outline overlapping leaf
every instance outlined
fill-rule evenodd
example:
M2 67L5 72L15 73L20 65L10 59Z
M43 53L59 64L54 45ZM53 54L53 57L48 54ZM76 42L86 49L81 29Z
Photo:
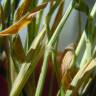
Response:
M74 0L75 9L76 9L83 12L87 15L89 14L89 8L87 4L86 4L84 0Z
M24 62L17 77L15 81L11 91L10 96L19 95L23 88L25 84L34 70L36 65L39 61L42 56L43 56L44 52L44 46L41 45L43 44L39 44L43 41L41 40L44 39L45 33L46 32L45 29L40 33L39 33L35 39L34 40L34 41L31 46L28 52L27 53L27 59L25 63Z
M92 76L92 74L94 74L93 77L94 76L96 76L96 74L95 74L94 73L96 69L96 58L91 61L89 63L85 68L86 69L82 70L79 78L80 78L78 81L78 82L72 93L72 94L76 94L80 88L81 86L82 88L82 84L86 83L85 84L85 86L88 82L88 81ZM87 79L87 83L86 81ZM83 89L85 88L83 85L84 88Z
M18 20L27 12L30 5L32 1L33 0L20 0L20 2L17 9L16 9L14 17L14 21L17 21Z
M17 60L21 63L25 62L25 57L26 59L25 53L23 49L22 43L19 35L16 35L13 39L13 44L12 42L13 47L13 51L15 56Z
M27 61L31 61L33 53L34 53L34 49L35 50L39 47L41 47L42 43L41 43L45 35L46 31L45 30L45 26L42 30L33 41L30 47L30 48L27 53Z
M61 0L60 5L59 3L59 8L56 16L52 27L51 30L52 34L54 32L59 23L62 18L63 12L64 1Z
M35 8L30 12L29 12L26 14L18 21L8 28L0 32L0 36L5 36L15 34L21 29L23 28L31 22L33 17L37 14L37 12L46 7L47 3L45 3Z
M10 12L10 0L2 0L1 4L2 4L4 12L5 18L5 20L7 20ZM9 9L9 10L8 11L8 9Z

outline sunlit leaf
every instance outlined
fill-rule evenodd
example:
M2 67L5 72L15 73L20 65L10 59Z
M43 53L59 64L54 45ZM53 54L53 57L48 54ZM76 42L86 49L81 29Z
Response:
M33 16L37 15L36 14L28 14L30 13L27 14L21 18L18 22L15 23L11 26L4 30L0 32L0 36L4 36L9 35L16 34L19 30L23 28L31 22ZM31 17L29 16L31 15Z
M18 75L12 87L12 89L10 93L10 96L19 96L19 95L24 87L24 86L31 75L35 68L37 63L38 63L41 57L43 56L44 52L44 48L41 48L39 47L35 50L34 51L33 56L31 58L31 62L26 62L23 64L22 65L22 66Z
M59 4L57 1L56 3L51 6L50 7L50 8L45 20L46 28L48 39L49 41L52 35L52 33L50 29L50 24L51 18L52 16Z
M24 14L25 16L26 11L27 12L30 5L32 1L33 0L20 0L20 2L17 9L16 10L14 16L14 21L18 21Z
M33 58L32 57L34 50L36 50L36 48L41 46L42 43L40 42L44 42L41 40L43 40L46 32L45 30L45 26L42 31L36 36L31 45L30 48L27 53L27 61L29 61Z
M42 9L44 9L48 3L48 2L44 3L43 3L35 8L31 9L33 10L29 12L33 13L39 11Z
M95 72L96 68L96 59L93 59L85 68L83 71L82 69L82 73L81 73L77 84L72 93L72 94L76 94L81 86L82 86L83 83L87 83L86 80L88 81L91 77L93 77L92 73L93 74ZM95 73L94 77L96 75Z
M17 71L14 65L14 63L11 55L10 57L10 73L11 77L10 75L11 79L11 80L12 85L17 75Z
M0 32L0 36L5 36L15 34L21 29L23 28L30 23L31 23L31 22L33 18L37 13L37 12L46 7L47 3L43 4L35 8L29 13L29 12L25 15L18 21L8 28Z

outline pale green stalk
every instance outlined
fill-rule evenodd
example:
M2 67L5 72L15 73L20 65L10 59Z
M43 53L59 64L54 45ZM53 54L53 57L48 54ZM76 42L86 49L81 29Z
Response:
M1 3L4 11L5 19L7 20L10 13L10 0L2 0ZM9 10L8 11L8 9L9 9Z
M33 18L33 19L31 23L29 24L27 28L28 28L28 30L26 38L28 46L27 45L28 48L26 49L29 49L34 39L37 35L37 28L36 19L38 18L34 17ZM35 94L36 85L35 78L35 70L31 75L26 84L25 89L26 95L30 96L34 96ZM32 0L31 5L30 3L29 11L30 11L37 6L37 0Z
M12 87L12 89L9 96L19 96L26 82L33 71L36 65L42 56L43 55L42 52L44 49L42 49L41 52L38 50L37 51L35 54L37 54L37 56L33 57L34 58L32 62L27 63L27 62L23 64L17 77ZM39 53L40 54L38 54L38 53Z
M52 45L56 42L56 40L58 37L60 33L62 28L66 22L69 16L72 11L73 7L73 5L72 0L70 4L71 5L69 5L67 10L65 14L59 24L56 30L52 36L49 42L46 47L47 49L45 51L44 59L41 72L40 74L39 81L38 82L36 91L35 96L40 96L42 92L43 87L46 74L48 63L48 58L49 54L52 49Z
M85 63L91 58L92 54L92 45L90 41L88 40L87 42L85 51L80 64L80 68L81 68L85 65L83 64L87 64Z
M92 57L92 49L93 41L92 42L93 31L92 33L93 29L92 28L87 31L91 31L85 34L89 34L87 35L89 36L85 35L86 37L85 36L86 43L86 47L84 55L80 64L80 68L84 67L83 66L87 61L89 59ZM91 24L96 14L96 1L95 3L89 17L89 24L91 21ZM92 27L92 24L88 26L89 28Z
M38 16L37 27L38 32L39 30L42 18L43 12L43 11L42 9ZM47 0L42 0L42 4L43 3Z
M56 29L56 30L53 35L48 44L48 47L51 47L54 43L55 42L57 37L58 37L61 32L62 27L63 27L67 20L69 16L72 11L73 7L73 5L72 0L69 5L67 10L66 11L66 12L60 22L57 28Z
M19 0L10 0L11 4L11 14L10 19L11 17L11 22L13 22L14 15L15 9L16 9L19 2Z
M36 16L35 18L34 16L32 21L28 26L28 34L27 32L28 38L27 37L28 41L27 44L28 42L28 48L30 48L30 46L32 43L32 42L36 36L37 34L36 25L37 27L36 22ZM37 1L35 0L36 1L32 1L32 3L30 5L29 11L30 11L34 8L36 7L37 3Z
M65 96L65 93L63 88L62 86L60 91L61 93L60 94L61 96Z
M91 56L92 54L91 53L92 49L92 45L90 45L94 42L90 42L90 38L85 37L86 39L86 49L83 57L80 65L81 67L81 69L77 74L81 72L82 72L83 69L84 71L84 66L86 66L85 63L87 64L89 63L86 63L89 62L91 60ZM93 20L95 15L96 15L96 1L94 5L94 6L90 14L90 15L89 19L90 17L92 21ZM77 85L79 78L79 77L80 76L76 75L73 80L72 79L71 85L75 87ZM72 94L72 90L67 90L66 95L64 96L70 96ZM93 35L91 33L91 31L89 35ZM85 61L87 60L87 62ZM85 34L85 36L86 36L86 35ZM81 75L81 74L80 73L80 75Z
M42 48L37 44L40 44L41 40L42 39L43 39L45 35L44 36L45 32L45 29L43 29L42 32L40 32L39 38L37 35L36 40L32 43L32 47L33 48L29 49L30 53L29 51L26 58L27 58L27 61L26 62L22 64L20 71L17 76L16 80L15 80L13 85L9 96L19 96L21 92L24 87L24 86L31 75L34 70L36 65L44 53L44 48ZM33 53L31 57L29 56L32 51L32 53Z
M56 29L56 27L57 27L59 23L62 18L63 7L62 7L64 2L61 0L59 1L61 2L57 2L53 5L50 5L50 8L47 16L46 17L46 21L45 19L46 24L45 22L46 26L47 33L48 39L48 41L51 39L52 35ZM54 45L54 49L51 54L52 55L51 59L52 57L52 70L53 68L51 79L49 91L49 95L47 96L51 96L52 94L53 85L54 75L56 75L59 88L60 86L60 81L61 77L60 79L61 76L60 71L60 67L58 63L57 65L57 57L56 59L57 55L57 51L58 43L59 35L56 42ZM50 30L50 26L48 25L50 25L50 21L52 16L54 12L58 6L59 4L59 10L58 8L57 14L54 20L54 22L51 28Z
M82 34L81 38L79 42L75 52L76 56L77 58L79 54L84 43L85 37L85 29Z

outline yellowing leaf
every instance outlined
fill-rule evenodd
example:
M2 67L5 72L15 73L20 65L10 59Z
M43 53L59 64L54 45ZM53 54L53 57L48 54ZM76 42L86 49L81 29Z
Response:
M62 76L61 84L63 85L65 91L68 89L73 78L77 72L78 68L77 70L76 66L73 66L73 64L75 57L74 48L74 44L72 44L68 46L64 51L64 58L63 58L61 66Z
M25 60L26 55L25 54L21 40L20 36L18 35L16 35L13 39L12 46L13 44L13 53L17 60L22 64Z
M22 17L19 21L13 24L13 25L6 29L0 32L0 36L4 36L8 35L15 34L22 28L29 24L31 21L33 16L35 16L35 14L26 14L26 15ZM31 15L31 18L29 18L29 15Z
M43 3L45 4L40 5L32 10L33 11L29 12L25 15L18 21L8 28L0 32L0 36L5 36L15 34L21 29L23 28L30 23L31 23L31 22L33 18L37 13L37 12L46 7L47 3Z
M52 34L54 32L59 23L62 18L63 11L64 1L62 0L60 2L58 11L56 16L52 27L51 30Z
M85 66L84 70L81 69L78 73L77 76L78 75L79 80L78 81L75 87L74 87L74 90L72 91L73 96L74 96L74 94L78 93L78 91L80 89L80 87L82 87L82 84L84 84L85 83L85 86L89 79L91 78L91 75L93 77L94 74L93 73L95 72L96 69L96 58L90 61L90 62ZM87 79L87 82L86 82ZM82 71L80 72L80 71ZM81 74L80 73L81 73Z
M45 30L45 26L39 34L38 32L38 34L33 41L27 53L26 59L27 58L28 58L27 61L30 61L32 58L34 51L38 49L40 47L41 48L45 47L43 46L43 42L45 35L46 31ZM46 40L45 39L45 41L46 41Z
M34 49L36 49L38 45L39 45L42 40L42 38L43 40L46 32L45 29L46 31L45 26L39 34L38 32L38 34L32 43L32 44L29 50Z
M51 6L53 6L54 2L54 0L50 0L51 2Z
M16 21L20 19L28 10L29 6L32 1L33 0L21 0L17 9L15 12L14 17L15 22Z
M44 9L48 3L47 1L46 3L44 3L40 5L35 8L32 9L31 13L32 13L42 10L40 9Z

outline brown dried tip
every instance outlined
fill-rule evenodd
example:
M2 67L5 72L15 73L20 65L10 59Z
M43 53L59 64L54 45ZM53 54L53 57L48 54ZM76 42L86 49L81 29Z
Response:
M65 91L68 89L71 82L73 78L77 71L75 67L75 66L70 65L74 63L71 62L73 62L75 57L75 53L74 51L75 47L74 44L69 44L71 45L67 45L69 46L65 48L63 55L62 64L61 64L62 78L61 83L64 87Z
M72 44L68 45L65 49L63 53L63 57L61 66L62 74L63 75L67 70L68 69L69 69L71 61L72 61L74 57L74 52L75 46L72 42Z
M47 2L45 3L44 3L40 5L35 8L32 9L31 13L33 13L39 11L43 9L47 6L48 2Z

